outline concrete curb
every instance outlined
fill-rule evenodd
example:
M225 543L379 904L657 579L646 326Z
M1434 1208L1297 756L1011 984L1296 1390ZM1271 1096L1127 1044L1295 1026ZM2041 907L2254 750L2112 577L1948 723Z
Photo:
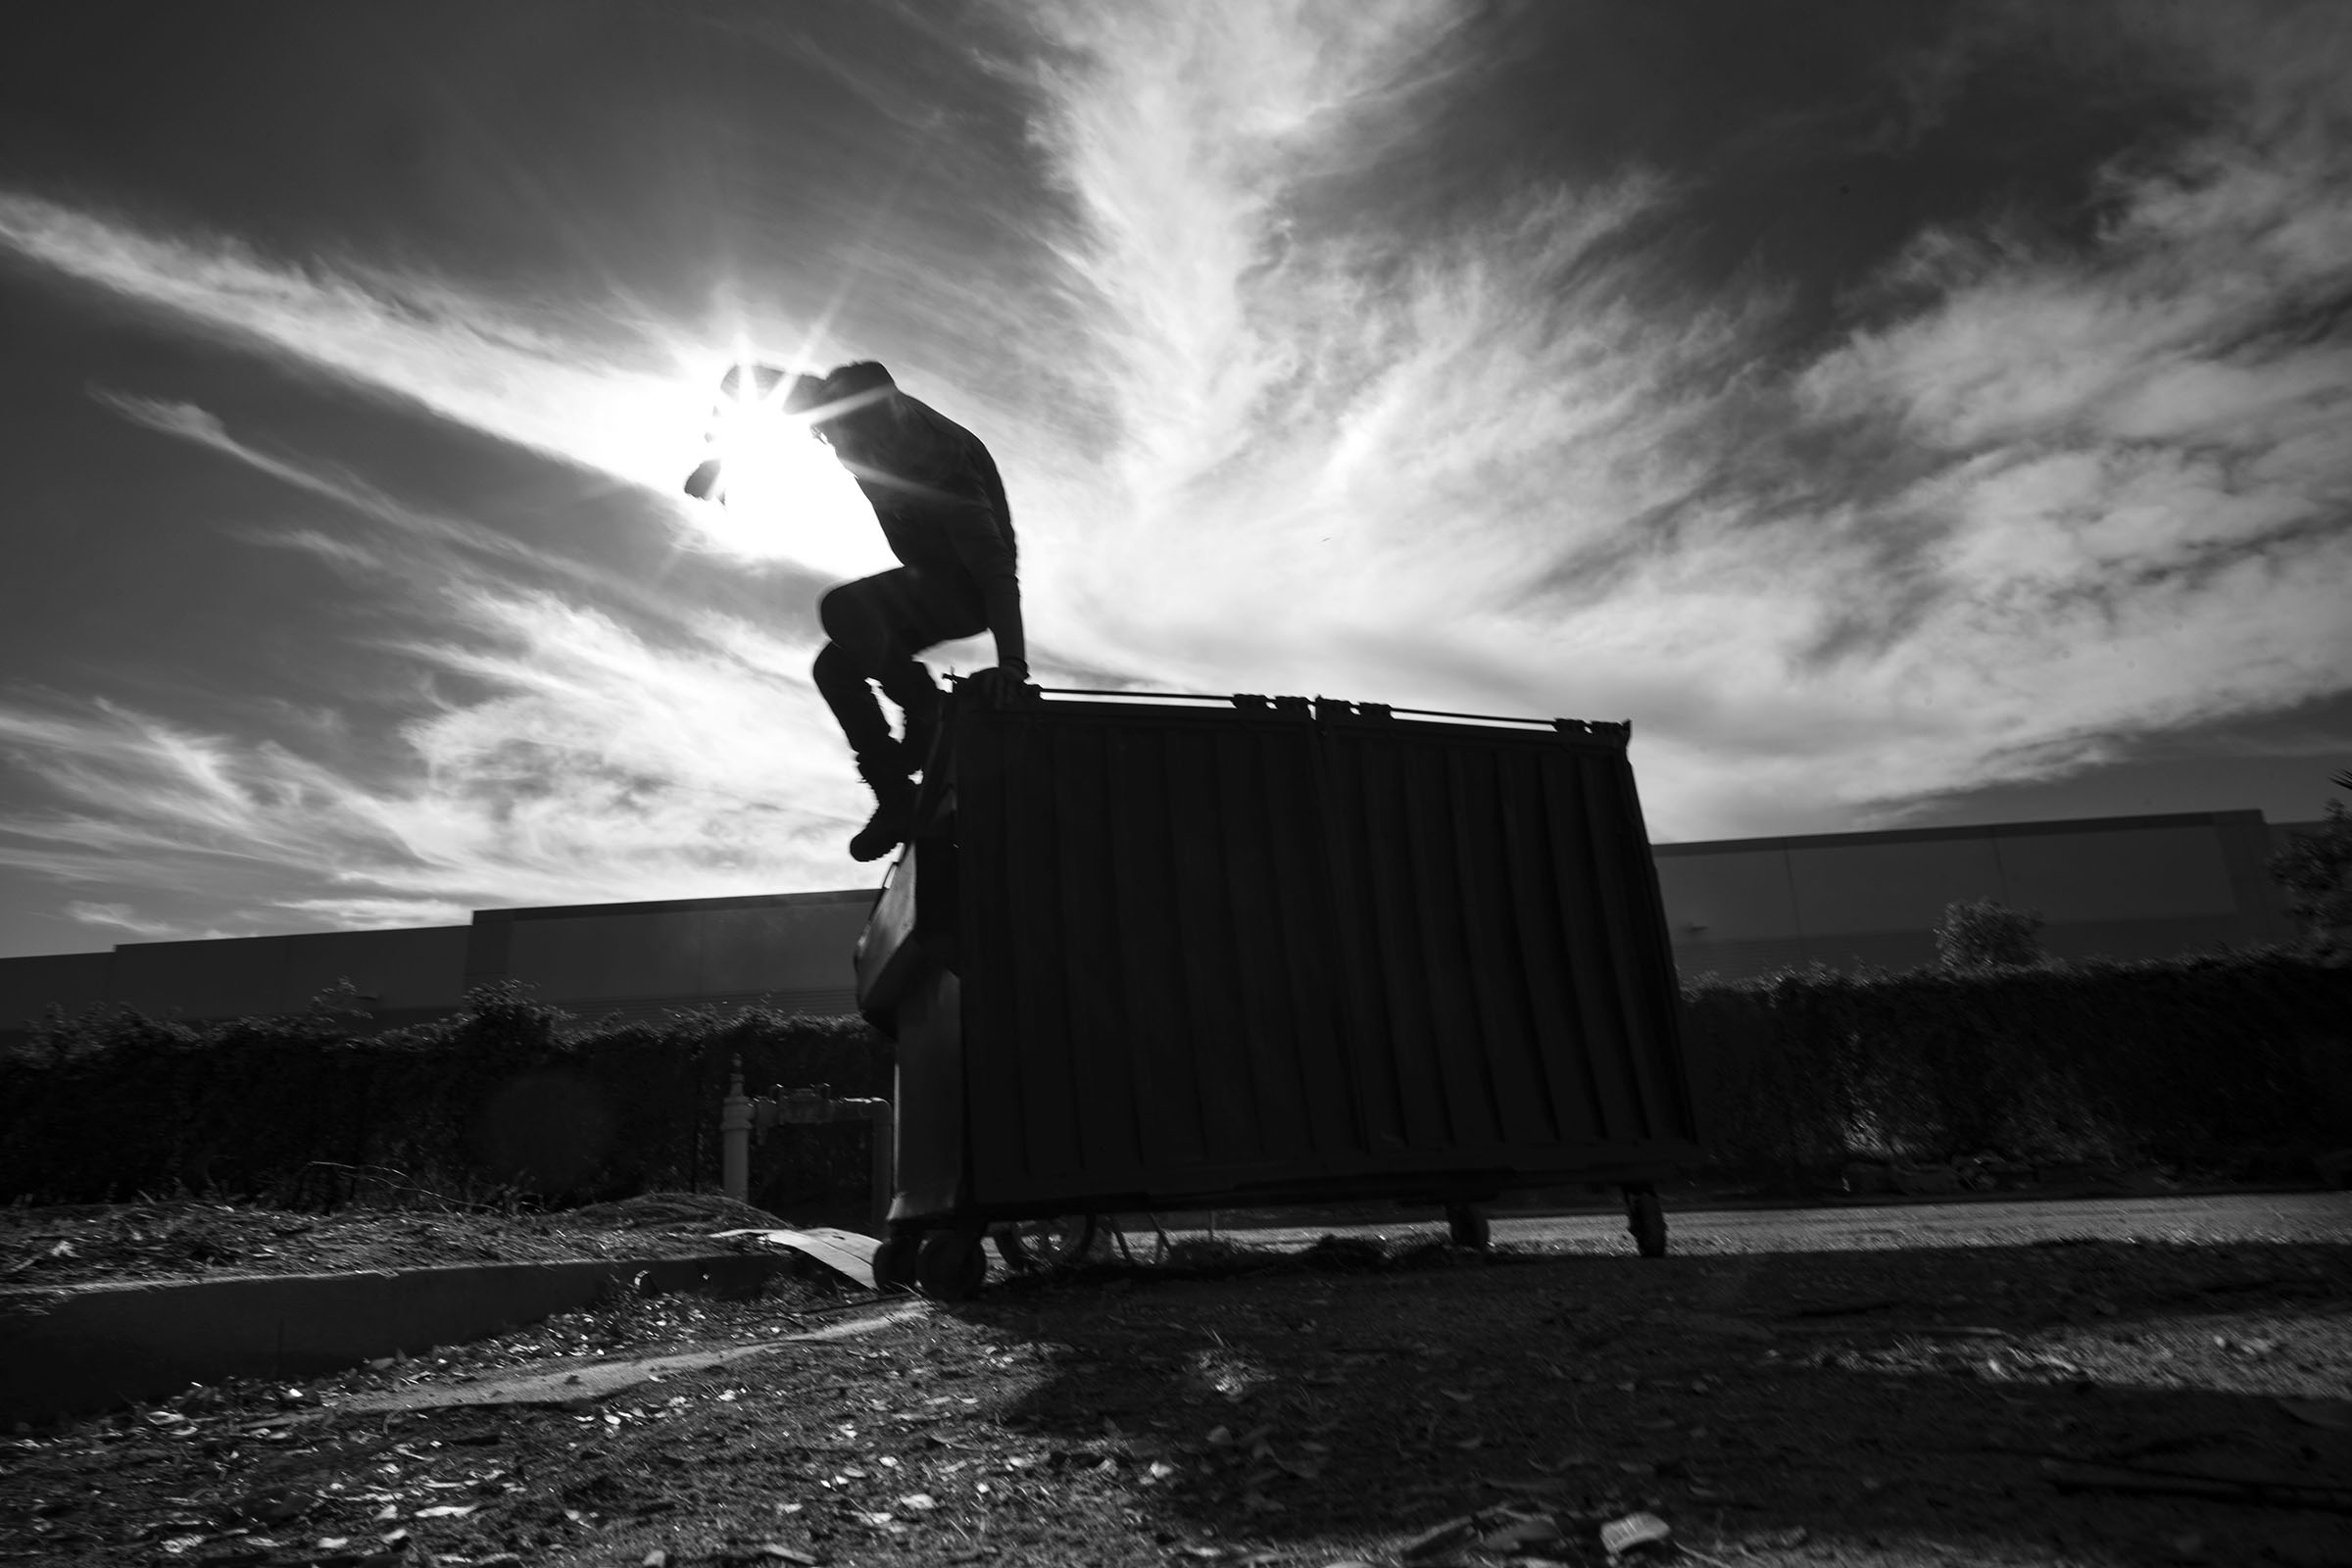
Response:
M2314 1181L2264 1183L2189 1183L2139 1187L2127 1182L2089 1180L2020 1188L1929 1194L1825 1192L1810 1196L1740 1196L1740 1190L1661 1188L1660 1195L1670 1215L1720 1212L1782 1211L1798 1214L1833 1208L1928 1206L1960 1203L2070 1202L2103 1199L2241 1197L2311 1194L2332 1190ZM1216 1209L1218 1230L1297 1230L1321 1225L1342 1228L1445 1223L1435 1204L1413 1218L1400 1216L1401 1204L1335 1215L1301 1209L1297 1215L1261 1210ZM1481 1205L1491 1220L1607 1216L1625 1212L1622 1199L1612 1196L1582 1200L1550 1200L1519 1205L1503 1201ZM1173 1230L1198 1230L1193 1218L1208 1210L1187 1210L1159 1216Z
M455 1265L330 1275L246 1276L175 1282L148 1282L0 1294L0 1423L42 1422L169 1397L194 1383L211 1384L237 1377L301 1379L343 1370L378 1357L468 1342L585 1306L613 1290L662 1294L693 1290L747 1297L793 1264L791 1256L722 1252L683 1257Z

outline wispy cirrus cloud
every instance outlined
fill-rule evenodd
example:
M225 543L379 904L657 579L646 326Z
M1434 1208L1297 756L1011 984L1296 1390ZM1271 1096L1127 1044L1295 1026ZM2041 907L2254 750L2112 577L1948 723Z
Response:
M549 308L545 318L435 277L321 257L289 264L220 233L171 232L22 191L0 190L0 249L182 324L377 394L411 401L432 413L535 451L666 492L674 486L678 454L693 451L702 411L696 402L712 364L686 338L655 341L642 323Z
M841 845L863 811L808 674L817 636L808 614L755 623L675 591L523 543L462 517L409 506L350 472L252 447L200 408L116 398L125 416L268 473L323 504L316 525L238 529L251 543L311 553L349 575L362 598L405 612L410 632L373 634L378 663L411 672L390 731L350 747L345 720L317 736L258 739L259 696L232 694L227 717L208 724L55 692L16 691L0 702L0 752L38 797L0 818L0 862L69 885L133 889L133 898L77 900L70 918L144 938L222 934L221 909L249 928L436 923L481 906L711 895L856 881ZM193 902L216 913L185 919L154 911Z
M268 450L232 433L216 415L190 404L99 390L97 400L133 422L204 449L332 505L314 525L269 528L245 525L240 533L249 543L299 550L335 564L407 580L412 590L422 594L467 582L552 583L598 603L621 606L664 621L689 615L696 608L678 595L576 553L545 549L479 521L409 503L344 466ZM373 523L384 546L373 548L357 526Z
M435 276L327 257L297 264L269 258L229 236L202 231L169 232L30 194L0 189L0 250L248 352L428 413L494 438L630 484L662 500L678 534L748 561L794 560L816 569L854 574L890 565L856 486L831 465L804 465L790 515L692 508L678 496L679 479L700 454L712 384L727 357L741 349L820 359L826 346L820 327L776 328L772 312L757 318L794 339L789 349L746 339L756 322L739 318L726 327L653 320L634 306L540 304L530 308ZM164 431L207 444L307 489L321 481L220 434L212 416L130 394L115 394L118 409ZM368 488L351 475L329 475L326 481L347 492Z
M69 883L141 886L159 894L207 893L259 924L283 924L288 914L362 920L479 906L763 891L855 881L840 845L864 810L831 756L799 740L819 727L804 673L809 648L717 617L674 641L658 641L548 596L520 599L478 594L467 607L470 641L416 646L410 653L488 693L402 726L397 761L362 770L110 704L24 696L0 707L0 746L51 802L0 821L0 861ZM129 904L102 901L124 930L172 934Z
M1876 293L1879 319L1790 360L1775 346L1772 295L1673 299L1636 282L1655 260L1640 237L1706 220L1671 179L1630 169L1601 186L1529 187L1478 226L1432 231L1409 201L1330 220L1305 199L1326 161L1347 158L1366 119L1409 120L1418 105L1394 85L1448 20L1443 11L1255 8L1070 14L1054 33L1081 61L1043 77L1045 142L1070 184L1076 220L1061 250L1107 323L1091 347L1119 426L1117 522L1086 557L1098 602L1148 582L1125 625L1137 646L1200 683L1378 691L1401 700L1636 717L1653 821L1672 836L1804 825L2097 761L2138 736L2339 692L2352 643L2348 356L2339 304L2352 286L2345 138L2315 131L2335 80L2255 65L2220 87L2205 129L2150 143L2106 172L2109 220L2086 245L2025 238L1999 217L1921 233Z
M186 940L234 936L242 933L217 928L191 927L185 923L145 915L128 904L74 901L66 906L66 915L77 924L141 940ZM404 921L386 924L419 923Z

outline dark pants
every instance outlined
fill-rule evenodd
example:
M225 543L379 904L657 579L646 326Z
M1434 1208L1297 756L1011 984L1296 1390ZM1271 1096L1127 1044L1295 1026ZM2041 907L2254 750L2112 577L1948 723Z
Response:
M943 583L912 568L901 567L840 585L826 592L819 601L820 622L831 640L818 652L813 678L854 751L862 758L887 753L892 743L889 724L871 689L876 683L912 724L934 713L941 698L929 671L913 655L938 643L978 635L987 624L977 592Z

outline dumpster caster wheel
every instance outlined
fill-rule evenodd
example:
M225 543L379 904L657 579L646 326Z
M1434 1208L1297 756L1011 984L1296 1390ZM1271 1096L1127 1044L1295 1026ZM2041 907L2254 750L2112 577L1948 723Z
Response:
M1646 1257L1663 1257L1667 1251L1667 1231L1661 1201L1653 1187L1641 1186L1625 1188L1628 1217L1628 1231L1635 1239L1640 1255Z
M915 1282L917 1260L922 1239L919 1232L894 1230L889 1237L877 1245L870 1261L876 1288L884 1291L912 1288Z
M1451 1204L1445 1211L1453 1245L1485 1251L1491 1244L1490 1222L1485 1214L1471 1204Z
M916 1263L916 1282L923 1294L939 1300L959 1301L976 1297L985 1279L987 1264L979 1231L958 1228L934 1232L922 1241Z
M1066 1268L1081 1262L1095 1250L1100 1235L1098 1217L1090 1213L1018 1221L1001 1227L995 1232L996 1246L1009 1267L1022 1271Z

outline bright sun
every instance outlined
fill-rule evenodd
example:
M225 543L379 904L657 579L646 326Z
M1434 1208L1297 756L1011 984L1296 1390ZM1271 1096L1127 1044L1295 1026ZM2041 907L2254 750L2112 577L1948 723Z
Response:
M868 502L827 448L811 434L805 420L786 416L778 405L779 387L760 392L747 372L735 397L721 395L713 414L705 455L720 460L719 488L711 502L693 505L694 520L714 545L752 560L791 560L825 574L853 575L884 569L893 564Z

